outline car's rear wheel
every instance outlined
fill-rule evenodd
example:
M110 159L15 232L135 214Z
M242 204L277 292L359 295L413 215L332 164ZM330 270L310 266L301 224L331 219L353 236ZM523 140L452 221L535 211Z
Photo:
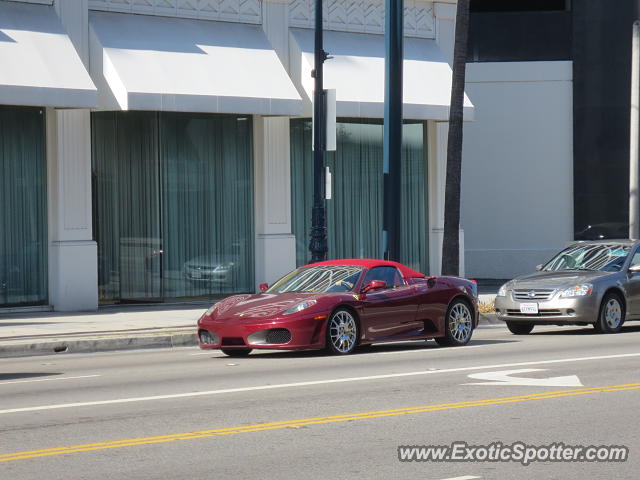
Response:
M445 319L445 336L436 338L435 339L438 344L442 346L459 346L466 345L471 338L473 330L473 317L468 303L461 299L456 299L449 307Z
M235 349L221 349L222 353L223 353L228 356L233 357L245 357L249 355L252 350L251 348L239 348Z
M604 297L600 307L598 319L594 326L596 330L601 333L616 333L620 331L625 317L625 307L619 295L614 293L608 293Z
M510 332L516 335L525 335L530 334L534 327L534 324L529 322L513 322L507 321L506 324Z
M358 322L354 313L344 308L340 308L335 311L328 320L326 336L326 344L329 351L334 354L343 355L351 353L357 345L359 334L359 329Z

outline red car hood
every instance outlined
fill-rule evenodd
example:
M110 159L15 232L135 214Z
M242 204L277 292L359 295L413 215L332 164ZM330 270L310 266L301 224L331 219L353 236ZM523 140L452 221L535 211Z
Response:
M225 299L219 302L212 315L213 318L230 318L234 317L249 318L261 318L280 315L290 308L305 300L316 299L328 295L326 294L294 293L281 293L275 294L261 293L252 295L236 295Z

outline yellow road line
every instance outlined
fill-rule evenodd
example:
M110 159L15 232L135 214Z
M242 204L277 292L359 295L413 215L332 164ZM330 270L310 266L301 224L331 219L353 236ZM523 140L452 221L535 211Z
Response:
M640 389L640 383L626 384L555 391L507 397L502 397L479 400L409 407L395 409L356 413L282 421L198 431L111 441L59 447L37 450L0 454L0 462L6 462L25 459L91 451L142 445L156 444L182 440L190 440L217 436L238 434L297 427L403 415L438 411L461 408L488 406L582 395Z

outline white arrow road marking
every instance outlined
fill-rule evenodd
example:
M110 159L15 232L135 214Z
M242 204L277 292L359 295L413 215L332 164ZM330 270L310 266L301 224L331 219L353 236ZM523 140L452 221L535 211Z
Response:
M469 383L465 385L495 385L524 386L549 386L558 387L562 386L571 387L579 387L584 386L576 375L541 378L531 378L512 376L514 375L534 372L547 371L544 369L518 369L516 370L507 370L490 372L486 372L468 375L469 378L485 380L491 380L487 382Z

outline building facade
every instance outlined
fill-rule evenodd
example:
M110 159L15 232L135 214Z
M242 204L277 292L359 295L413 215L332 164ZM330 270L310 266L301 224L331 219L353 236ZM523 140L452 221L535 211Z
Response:
M626 238L628 233L629 163L629 139L632 23L638 18L638 3L632 0L608 1L604 0L472 0L466 88L476 108L475 121L465 126L462 196L462 225L465 231L466 273L473 278L509 278L532 271L570 241L609 238Z
M0 183L0 308L89 310L108 303L174 301L251 291L261 282L271 282L307 260L312 193L311 133L313 42L313 0L48 0L0 1ZM334 57L325 64L325 87L337 89L337 150L326 155L333 175L333 197L328 202L329 257L380 257L382 187L382 131L384 76L384 0L330 0L325 5L325 49ZM405 1L405 28L402 231L402 261L425 272L438 273L442 238L445 158L456 1ZM465 113L471 121L474 106L466 99Z

